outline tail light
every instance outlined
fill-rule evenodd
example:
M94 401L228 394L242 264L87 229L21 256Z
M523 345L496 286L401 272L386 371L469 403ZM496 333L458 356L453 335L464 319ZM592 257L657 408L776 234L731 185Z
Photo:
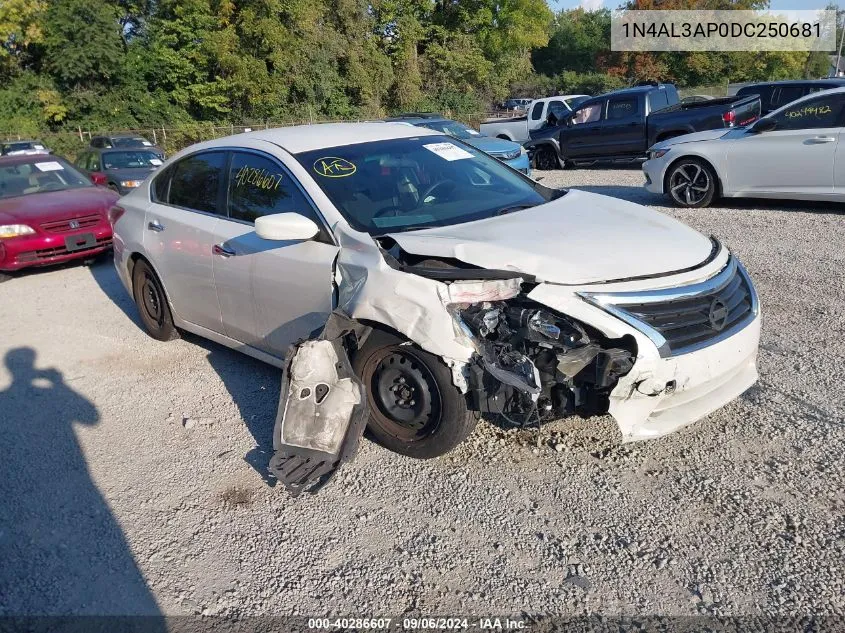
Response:
M730 127L733 127L736 118L736 114L733 110L729 110L722 115L722 118L725 124Z
M118 206L114 206L109 209L108 214L107 213L109 222L113 227L120 218L124 215L125 211L123 207Z

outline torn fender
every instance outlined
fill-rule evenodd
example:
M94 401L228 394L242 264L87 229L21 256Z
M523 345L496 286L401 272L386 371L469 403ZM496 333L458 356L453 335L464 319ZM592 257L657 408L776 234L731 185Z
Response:
M294 497L304 491L315 493L327 483L343 463L351 460L356 454L369 414L364 386L354 373L349 358L349 349L356 349L371 331L337 311L331 314L318 340L301 341L289 348L284 369L279 407L274 430L274 455L268 467Z

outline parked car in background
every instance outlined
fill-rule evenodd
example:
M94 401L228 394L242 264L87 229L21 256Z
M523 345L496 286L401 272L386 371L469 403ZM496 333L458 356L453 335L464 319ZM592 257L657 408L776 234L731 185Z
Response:
M161 159L165 158L163 150L147 139L141 136L129 134L117 134L113 135L103 135L91 137L90 148L100 149L121 148L149 148L158 153Z
M520 144L502 139L488 137L469 127L456 121L444 118L440 115L428 113L413 113L402 116L392 117L388 121L404 122L409 124L434 130L459 139L485 152L526 175L530 175L530 164L527 152Z
M79 258L91 258L111 248L112 232L107 214L118 198L117 194L105 188L93 185L90 180L62 158L48 155L24 155L0 157L0 278L8 278L1 273L32 267L58 263Z
M88 175L92 182L99 185L104 185L121 195L125 194L139 186L146 177L162 165L161 150L153 146L119 149L89 149L80 153L75 163L76 167Z
M750 197L845 201L845 87L811 94L780 108L747 127L730 130L715 130L678 137L654 145L649 152L649 159L642 165L646 178L645 188L654 193L665 193L678 205L686 207L706 207L718 197Z
M417 458L433 458L451 450L472 432L479 411L531 423L573 415L612 414L626 442L669 434L736 398L756 381L760 318L755 288L742 265L726 248L675 219L636 204L583 191L551 189L518 174L461 140L432 130L394 123L372 122L313 125L262 130L197 144L178 153L146 183L123 198L114 212L116 271L137 305L143 326L157 340L171 340L184 329L290 370L285 371L270 470L294 492L351 459L364 425L387 448Z
M572 109L590 96L585 95L562 95L534 100L529 105L526 115L504 119L491 119L479 125L480 132L486 136L499 138L521 143L529 139L529 131L546 126L551 115L553 121L556 121L571 113Z
M531 99L523 98L512 98L514 99L509 99L502 104L502 109L507 110L525 110L531 102Z
M48 149L41 141L33 140L18 140L16 141L5 141L0 144L0 155L5 156L26 155L51 154L52 150Z
M582 101L566 118L558 128L541 130L532 133L532 139L523 145L529 150L535 167L539 169L552 169L566 165L589 165L599 163L630 163L645 159L648 148L656 142L695 131L740 126L754 121L759 117L760 103L757 96L730 97L689 104L681 104L675 86L671 84L651 84L616 91Z
M845 78L830 78L815 80L792 80L758 83L741 87L737 92L737 96L759 95L761 102L761 117L809 94L820 91L840 87L845 87Z

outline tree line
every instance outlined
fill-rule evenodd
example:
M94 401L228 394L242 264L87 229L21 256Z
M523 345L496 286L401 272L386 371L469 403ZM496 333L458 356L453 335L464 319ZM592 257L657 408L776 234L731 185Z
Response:
M575 9L553 13L544 0L148 0L3 0L0 4L0 131L25 134L74 129L132 129L204 122L254 122L312 118L372 118L399 111L448 109L454 112L478 112L509 96L534 96L564 92L595 93L647 79L669 80L688 85L825 75L828 61L826 55L801 53L614 53L609 50L610 12ZM762 8L766 0L639 0L640 8Z

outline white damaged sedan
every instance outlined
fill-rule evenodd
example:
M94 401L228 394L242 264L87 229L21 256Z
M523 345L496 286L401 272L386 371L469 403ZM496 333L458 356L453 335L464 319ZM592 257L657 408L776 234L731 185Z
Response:
M161 341L174 338L184 329L285 368L270 468L292 492L317 488L354 455L364 426L387 448L415 457L435 457L452 449L473 430L478 411L522 426L570 415L613 415L625 441L658 437L693 422L734 399L756 381L760 318L757 296L745 268L721 244L664 215L629 202L584 192L548 189L456 139L408 125L378 122L307 126L259 131L194 145L176 155L113 210L115 265L150 334Z

